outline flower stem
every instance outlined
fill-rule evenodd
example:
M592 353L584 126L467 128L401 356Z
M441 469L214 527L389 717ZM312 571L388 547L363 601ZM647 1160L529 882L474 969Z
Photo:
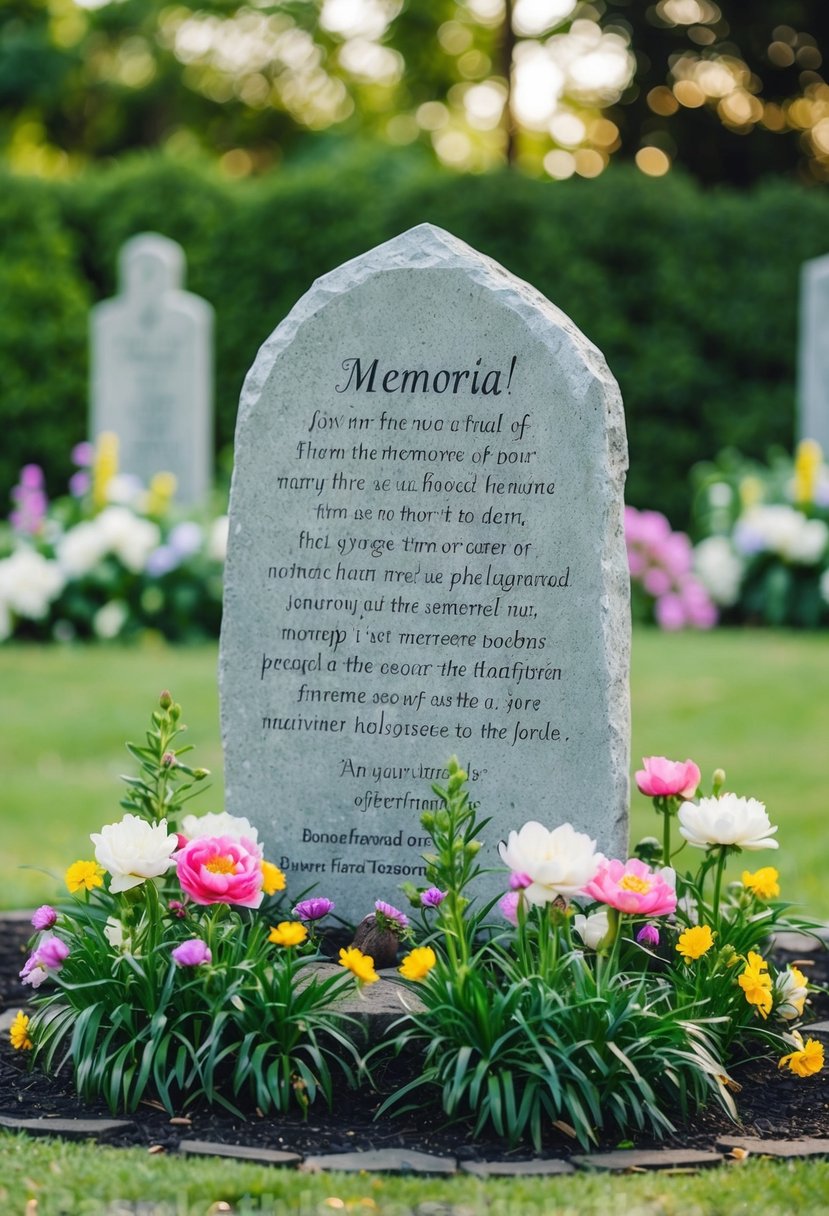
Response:
M662 862L663 866L669 866L671 854L671 819L670 806L666 798L663 805L663 853Z
M715 877L712 905L712 918L715 923L718 921L721 893L722 880L727 851L725 847L721 846L719 852Z

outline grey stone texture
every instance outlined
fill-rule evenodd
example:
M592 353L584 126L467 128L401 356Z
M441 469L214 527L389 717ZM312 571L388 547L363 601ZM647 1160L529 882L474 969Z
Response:
M438 1156L400 1148L384 1148L366 1152L330 1154L306 1157L300 1168L303 1172L316 1173L321 1171L406 1173L427 1174L454 1174L458 1170L455 1158Z
M238 1145L191 1139L181 1141L178 1146L178 1152L190 1156L213 1156L261 1164L288 1167L295 1167L302 1161L301 1154L280 1150L273 1150L256 1146Z
M219 676L228 810L251 817L293 891L311 885L337 902L337 914L356 922L381 898L395 902L401 880L425 885L420 811L436 806L430 787L453 753L470 772L470 797L491 820L480 859L484 867L499 866L497 842L532 818L551 828L568 821L597 839L602 851L626 857L629 736L629 582L622 526L623 485L627 454L621 398L602 356L563 314L531 287L444 231L424 224L319 279L264 344L244 385L237 427ZM482 896L505 890L504 871L479 883Z
M213 432L212 307L200 297L183 290L184 252L178 244L153 232L135 236L122 247L119 264L121 294L94 307L90 323L91 387L90 431L94 439L103 432L114 432L119 438L119 470L138 476L146 485L158 472L172 472L177 478L176 502L187 505L204 503L212 482Z
M735 1148L744 1150L753 1155L764 1155L789 1159L819 1156L829 1156L829 1138L818 1138L806 1137L790 1141L747 1137L723 1137L718 1139L717 1146L725 1151L730 1151Z
M801 271L800 320L798 363L798 432L800 438L810 438L819 442L825 453L829 453L829 254L804 262Z
M0 1127L18 1131L24 1131L31 1135L46 1135L59 1136L69 1139L102 1139L130 1129L134 1124L128 1120L44 1118L40 1119L20 1118L0 1114Z
M563 1159L539 1159L525 1161L470 1161L461 1163L460 1171L481 1178L504 1177L527 1177L575 1174L575 1167Z
M702 1150L667 1148L654 1150L618 1150L573 1156L572 1160L575 1165L585 1169L615 1172L650 1170L669 1170L708 1167L720 1164L722 1160L722 1154Z
M381 1042L387 1035L407 1014L420 1012L425 1008L415 985L403 982L396 969L383 969L378 971L380 979L374 983L359 985L355 981L353 986L347 989L332 1008L352 1019L351 1030L361 1029L364 1039L370 1044ZM336 963L315 963L301 970L298 982L302 986L306 976L311 976L322 981L336 975L342 977L345 973L343 967Z

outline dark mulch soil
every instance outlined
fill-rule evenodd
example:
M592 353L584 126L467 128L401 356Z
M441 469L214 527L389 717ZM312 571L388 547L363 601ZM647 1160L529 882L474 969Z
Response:
M338 1091L332 1112L317 1103L304 1121L300 1115L252 1117L243 1121L219 1110L202 1108L183 1113L190 1122L172 1121L167 1112L145 1103L129 1116L134 1127L107 1143L118 1145L160 1146L173 1151L183 1138L284 1149L309 1154L342 1152L395 1147L473 1159L520 1159L535 1155L530 1144L509 1152L503 1142L490 1136L473 1141L468 1124L446 1126L439 1108L374 1120L374 1115L387 1093L412 1075L417 1062L392 1062L385 1074L377 1078L381 1093ZM738 1128L715 1106L694 1117L691 1127L683 1127L665 1143L688 1148L713 1149L718 1136L734 1134L792 1140L804 1136L829 1137L829 1071L804 1080L777 1069L774 1063L747 1061L731 1069L742 1090L736 1097L742 1122ZM49 1078L27 1069L26 1054L12 1051L5 1033L0 1046L0 1114L31 1118L111 1118L105 1105L82 1103L73 1092L69 1077ZM29 994L16 981L24 957L23 943L31 928L22 920L17 933L6 920L0 933L0 1007L16 1008ZM820 949L799 962L814 984L829 985L829 952ZM580 1148L575 1142L552 1128L544 1144L547 1156L564 1156ZM829 994L816 992L811 999L811 1021L829 1020ZM656 1147L658 1143L629 1129L628 1137L639 1148ZM624 1137L616 1135L602 1143L601 1148L615 1148ZM777 962L793 962L796 956L782 953Z

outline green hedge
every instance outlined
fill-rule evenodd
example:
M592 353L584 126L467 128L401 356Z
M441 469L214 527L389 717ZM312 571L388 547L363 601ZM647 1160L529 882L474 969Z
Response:
M14 319L0 339L1 419L6 440L0 459L0 494L4 498L22 461L43 462L54 490L61 488L68 472L68 450L86 432L85 306L114 292L117 253L123 241L138 231L155 229L179 241L187 251L189 287L216 307L218 448L231 444L240 386L259 346L316 276L418 222L429 221L444 226L531 282L564 310L604 352L625 398L631 453L628 501L664 510L678 526L688 522L688 468L730 444L759 457L770 443L792 445L794 426L798 278L801 261L825 253L829 242L829 197L787 184L769 184L749 194L704 191L676 173L657 181L619 167L597 181L544 182L507 172L461 178L402 155L355 154L239 184L153 155L60 184L6 178L0 182L1 299L12 306Z

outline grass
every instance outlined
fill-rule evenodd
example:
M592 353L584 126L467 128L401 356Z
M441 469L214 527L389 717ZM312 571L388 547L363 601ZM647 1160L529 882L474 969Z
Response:
M591 1173L559 1178L478 1181L465 1175L448 1179L335 1174L311 1176L215 1159L186 1160L136 1149L118 1151L90 1144L71 1144L0 1133L0 1203L4 1212L50 1216L105 1216L140 1210L144 1216L214 1216L221 1211L243 1216L268 1213L277 1216L329 1216L338 1211L364 1216L406 1216L410 1211L448 1216L601 1216L622 1209L630 1216L776 1216L825 1216L829 1181L829 1163L775 1163L757 1160L703 1172L668 1177L656 1174L615 1177Z
M215 646L179 649L159 645L150 647L48 648L5 646L0 650L0 770L0 813L7 859L0 908L29 907L56 897L66 865L90 853L88 833L119 817L120 773L133 771L123 741L140 736L151 705L164 686L183 704L197 761L212 770L212 788L197 802L200 810L222 809L222 790ZM715 767L727 770L727 788L763 799L780 831L781 850L738 857L730 872L772 863L782 871L784 895L804 905L811 914L829 916L829 893L821 854L829 799L824 753L829 731L829 637L760 631L667 635L640 629L634 635L632 674L633 768L647 753L697 760L707 783ZM633 791L632 840L658 832L659 823L647 799ZM528 808L527 814L544 818L543 808ZM37 865L50 873L20 867Z

